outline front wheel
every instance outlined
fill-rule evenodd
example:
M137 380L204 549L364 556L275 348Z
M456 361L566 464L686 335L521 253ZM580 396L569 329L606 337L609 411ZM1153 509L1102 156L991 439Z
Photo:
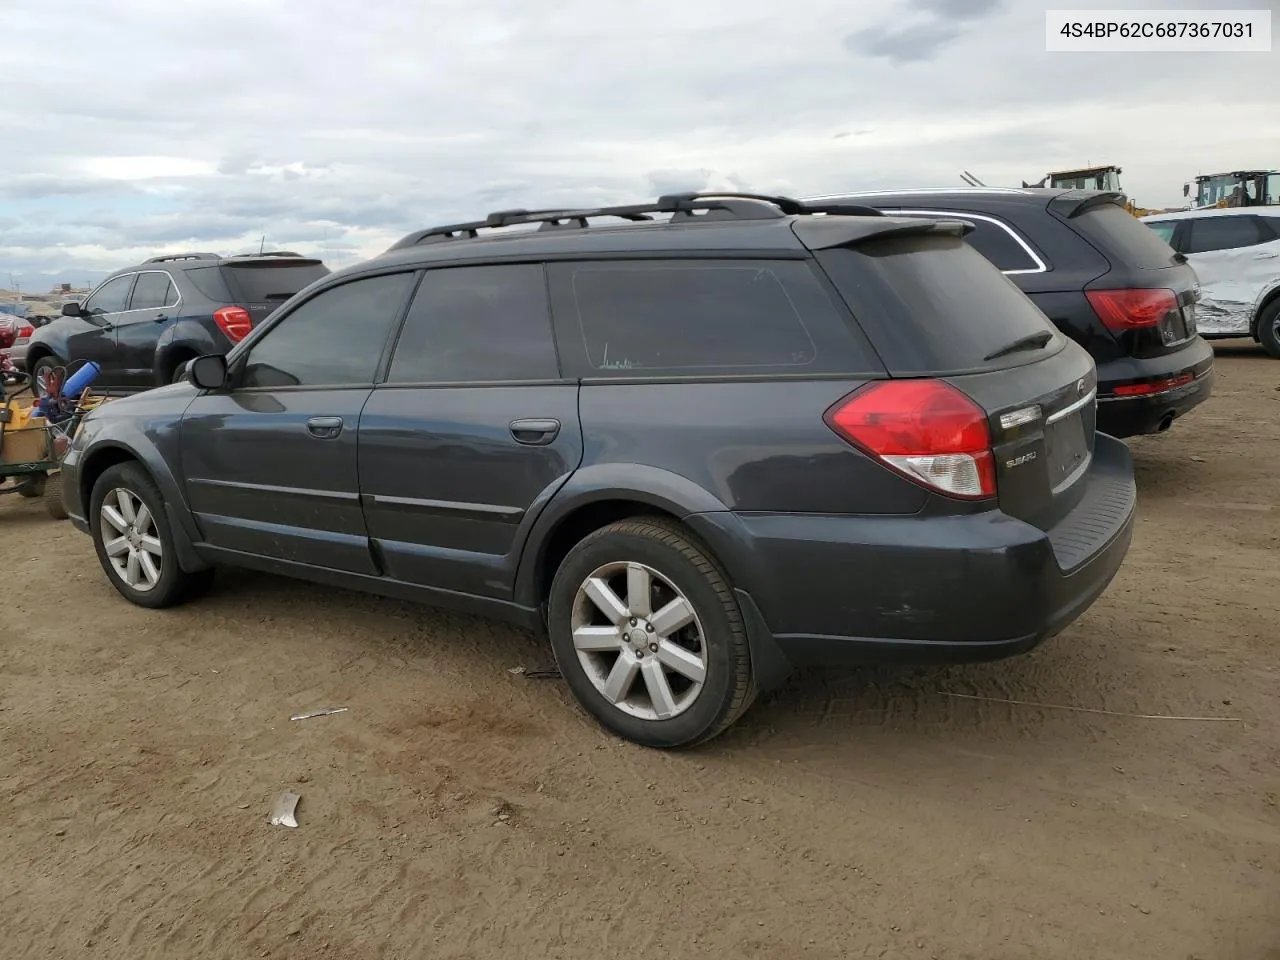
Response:
M641 745L664 748L690 746L717 736L734 723L754 698L749 649L741 615L725 573L683 527L665 520L644 518L617 522L592 533L572 549L557 571L550 594L548 626L558 667L580 704L609 730Z
M1259 341L1268 354L1273 358L1280 359L1280 298L1270 304L1262 313L1259 318L1257 331Z
M171 606L192 598L208 587L212 580L212 570L195 573L184 572L179 565L161 494L151 477L137 463L123 463L108 468L95 483L90 499L89 513L92 537L101 564L113 586L129 601L142 607L157 608Z
M51 372L63 365L54 357L46 356L39 359L30 369L30 379L32 392L39 398L48 397L48 385Z

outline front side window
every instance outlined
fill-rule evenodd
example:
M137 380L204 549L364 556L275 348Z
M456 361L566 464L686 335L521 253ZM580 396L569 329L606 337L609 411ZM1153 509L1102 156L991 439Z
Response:
M287 314L250 348L240 386L246 388L273 388L297 386L339 386L372 384L386 340L400 314L414 279L413 273L400 273L357 280L324 290Z
M84 312L91 315L100 315L120 312L125 309L130 290L135 274L129 274L109 280L93 294L84 305Z
M1224 215L1192 219L1190 227L1190 234L1186 253L1199 253L1238 248L1253 245L1261 241L1259 232L1252 216Z
M134 310L157 309L177 304L177 296L170 279L167 273L149 271L140 273L131 298L130 309Z
M388 375L389 383L433 383L556 379L559 373L542 266L530 264L505 264L427 270L417 291L396 345Z

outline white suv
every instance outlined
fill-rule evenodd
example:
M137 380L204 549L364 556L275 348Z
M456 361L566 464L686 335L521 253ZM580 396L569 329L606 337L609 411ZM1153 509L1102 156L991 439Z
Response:
M1197 307L1197 321L1200 334L1207 339L1251 336L1261 343L1270 355L1280 359L1280 206L1206 209L1148 216L1141 219L1188 259L1202 284L1202 298Z

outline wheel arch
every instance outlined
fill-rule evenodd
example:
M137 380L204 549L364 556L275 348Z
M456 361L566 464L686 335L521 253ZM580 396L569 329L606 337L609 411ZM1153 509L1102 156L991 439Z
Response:
M1250 334L1255 341L1260 341L1259 331L1262 315L1267 309L1280 300L1280 280L1277 280L1263 291L1254 310L1250 325Z
M176 478L158 451L146 444L131 443L114 439L94 446L84 454L78 467L76 479L79 496L87 517L93 487L107 470L122 463L137 463L151 478L160 490L180 565L184 571L193 572L209 567L196 553L193 544L200 536Z

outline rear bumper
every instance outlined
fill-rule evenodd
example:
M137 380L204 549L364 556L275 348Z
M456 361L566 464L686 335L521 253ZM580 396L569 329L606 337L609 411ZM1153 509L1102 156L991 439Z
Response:
M1162 357L1145 359L1128 357L1098 365L1098 400L1097 429L1119 438L1159 432L1208 398L1213 390L1213 348L1200 336L1180 350ZM1189 382L1151 394L1132 396L1116 396L1117 386L1159 382L1189 376Z
M1079 617L1105 590L1122 563L1131 541L1136 498L1132 461L1126 445L1111 437L1099 435L1083 498L1052 530L1044 531L997 511L946 518L706 513L687 518L725 564L738 587L749 628L754 622L753 654L776 663L779 675L794 666L891 660L913 662L987 660L1023 652L1055 634Z

